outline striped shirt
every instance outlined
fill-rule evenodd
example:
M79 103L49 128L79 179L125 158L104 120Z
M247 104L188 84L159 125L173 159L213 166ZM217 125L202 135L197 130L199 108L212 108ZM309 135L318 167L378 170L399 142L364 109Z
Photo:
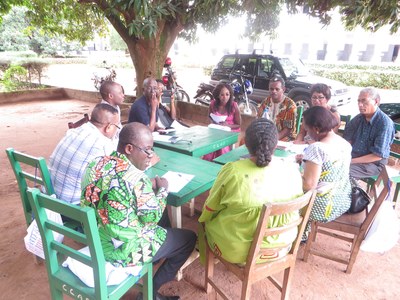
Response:
M81 194L81 179L84 171L88 163L97 157L107 155L111 153L115 150L115 146L110 139L103 135L92 123L89 122L77 128L68 130L66 134L58 144L50 157L50 170L51 178L57 198L79 206Z

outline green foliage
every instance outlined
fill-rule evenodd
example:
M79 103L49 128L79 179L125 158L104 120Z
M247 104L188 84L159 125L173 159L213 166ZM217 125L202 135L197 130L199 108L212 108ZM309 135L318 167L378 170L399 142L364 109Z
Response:
M4 73L3 78L1 82L6 92L14 91L27 88L28 87L26 83L28 78L27 76L28 74L27 70L24 67L16 65L13 65L8 68Z
M331 19L331 12L337 7L347 28L352 29L359 25L368 30L374 31L389 23L392 32L396 32L400 24L398 0L378 0L372 1L358 0L354 1L298 0L198 0L194 1L184 0L165 1L157 0L77 0L10 0L12 4L22 1L28 8L27 16L32 26L40 27L47 34L51 36L58 34L65 36L67 40L77 40L83 42L92 39L96 33L101 35L107 32L107 23L104 18L112 25L127 45L136 70L139 92L144 78L150 74L160 75L164 61L169 51L178 35L190 41L195 41L197 29L201 26L205 31L214 32L227 21L230 16L239 16L246 15L247 23L246 34L254 40L258 39L264 34L272 34L279 23L279 15L282 5L286 4L287 11L295 13L299 11L299 5L309 9L308 13L312 16L316 17L324 24L328 24ZM9 9L7 4L3 10L0 5L0 15Z
M43 75L45 70L48 66L48 62L42 59L0 59L0 74L3 73L2 80L1 80L3 85L7 91L28 88L35 88L36 84L33 82L38 82L40 86Z
M31 50L40 55L48 56L63 55L68 55L70 52L81 49L81 44L76 42L67 42L64 36L45 34L40 28L32 27L30 20L27 16L27 8L19 7L14 7L4 18L3 22L0 26L0 51L24 51Z
M367 87L372 86L378 88L400 90L400 78L399 74L400 68L396 66L365 65L355 64L307 64L313 74L340 81L350 86L354 86Z
M394 33L398 31L400 23L399 12L400 9L398 0L381 0L367 1L363 0L347 1L335 0L331 1L321 0L297 0L291 1L285 0L290 11L294 12L297 5L305 6L309 8L309 14L320 19L321 23L328 24L331 19L331 13L333 9L338 8L345 27L351 30L359 26L369 31L376 31L385 25L389 25L391 33Z

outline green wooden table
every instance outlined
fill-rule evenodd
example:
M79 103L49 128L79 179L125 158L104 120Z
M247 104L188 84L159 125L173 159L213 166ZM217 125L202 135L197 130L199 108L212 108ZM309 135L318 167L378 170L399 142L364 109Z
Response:
M169 136L177 136L182 139L173 145L171 142L158 141L154 141L155 146L195 157L199 157L231 145L237 142L239 133L210 128L203 126L194 126L177 131Z
M155 151L160 158L160 162L145 172L151 179L157 175L161 177L168 171L172 171L194 175L194 178L190 181L177 193L169 193L167 200L167 203L171 206L172 218L171 222L174 227L181 228L181 206L197 196L211 188L221 168L221 165L206 161L201 159L178 153L157 147L155 147ZM169 182L170 186L174 184L173 182Z
M249 153L245 145L243 145L237 148L236 148L231 151L220 156L214 159L213 162L223 165L229 162L236 161L240 159L248 157ZM295 154L294 152L278 149L276 149L274 153L275 158L276 157L285 158L292 156L296 155Z

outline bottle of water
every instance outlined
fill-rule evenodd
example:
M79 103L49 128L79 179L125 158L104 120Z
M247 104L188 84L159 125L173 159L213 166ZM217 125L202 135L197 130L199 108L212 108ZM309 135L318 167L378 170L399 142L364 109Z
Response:
M269 119L269 115L268 112L269 110L267 106L264 108L264 110L262 115L262 119L263 118Z

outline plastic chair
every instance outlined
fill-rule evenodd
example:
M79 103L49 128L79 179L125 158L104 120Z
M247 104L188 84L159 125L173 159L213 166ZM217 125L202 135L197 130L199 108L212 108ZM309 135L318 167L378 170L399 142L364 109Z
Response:
M305 227L309 217L316 193L311 190L302 196L289 202L264 204L261 213L258 223L245 265L242 266L228 262L213 252L206 241L206 261L205 284L205 289L209 295L213 289L225 299L229 299L226 293L219 287L214 279L214 259L221 261L229 271L235 274L242 282L241 299L251 299L250 290L253 283L264 278L268 278L281 292L281 299L287 299L289 296L289 292L298 250ZM257 258L263 255L264 251L272 249L260 249L262 241L265 237L281 234L294 228L298 228L297 236L288 254L278 260L257 264L256 263ZM289 224L279 227L267 228L268 221L270 216L283 214L293 211L300 211L301 215L299 219ZM272 275L280 272L284 270L283 283L279 283ZM278 251L287 247L289 245L284 245L273 249Z
M87 113L85 113L83 118L75 122L68 122L68 128L70 129L79 127L84 124L88 122L89 121L89 117Z
M304 261L307 262L310 254L318 256L338 262L347 265L346 273L350 274L357 257L361 244L375 217L375 216L381 205L388 195L389 191L389 181L386 168L384 168L378 178L374 183L372 194L374 202L370 208L357 214L345 214L330 222L326 223L322 223L315 221L311 221L311 230L304 252ZM312 248L316 242L316 238L318 233L327 235L331 237L350 242L351 246L349 252L350 252L347 258L346 258ZM376 195L381 182L383 182L383 187L378 196Z
M299 133L302 121L302 114L303 116L304 107L302 106L298 106L297 108L296 125L296 131L297 135Z
M143 277L143 293L144 299L153 299L152 264L150 263L144 265L138 277L129 276L118 285L107 286L106 282L105 267L105 261L95 215L95 209L88 207L82 207L70 204L51 197L42 193L37 189L29 189L28 194L29 201L35 214L42 240L51 294L52 299L63 299L63 293L75 299L119 299ZM94 280L94 288L91 288L86 285L67 268L62 266L58 258L59 254L63 258L70 257L92 268ZM75 221L83 224L83 233L71 229L65 226L49 220L46 213L46 209L63 214ZM72 240L74 244L79 243L89 247L90 257L67 245L58 242L54 239L53 232L60 233Z
M27 227L30 225L33 219L31 206L28 200L27 193L28 187L37 187L42 186L48 195L54 194L54 189L50 178L50 174L45 159L42 157L36 157L16 151L12 148L7 148L6 152L17 181L25 217Z

